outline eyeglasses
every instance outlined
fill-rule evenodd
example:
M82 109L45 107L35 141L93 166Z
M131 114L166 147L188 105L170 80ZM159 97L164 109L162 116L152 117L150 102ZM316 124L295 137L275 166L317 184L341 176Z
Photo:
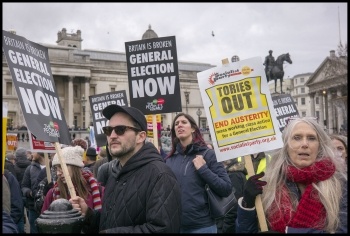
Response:
M103 131L105 135L110 136L113 130L114 130L117 135L123 135L126 131L128 129L134 130L134 131L138 132L142 131L139 129L134 127L122 125L119 125L114 127L108 126L102 127Z

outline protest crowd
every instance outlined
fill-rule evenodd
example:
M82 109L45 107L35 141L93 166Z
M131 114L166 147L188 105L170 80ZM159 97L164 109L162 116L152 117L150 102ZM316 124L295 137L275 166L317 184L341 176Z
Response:
M215 234L260 233L347 233L347 205L348 201L347 190L347 135L328 134L315 118L292 114L277 125L278 121L269 94L261 96L260 91L266 82L253 81L254 76L260 78L261 62L254 57L240 72L237 68L214 74L216 68L198 73L198 79L211 83L199 83L202 95L211 94L213 99L202 103L212 103L206 129L200 128L200 112L197 120L182 110L180 96L178 76L174 70L177 60L174 36L156 39L153 43L126 42L127 62L133 64L131 71L135 77L161 69L165 77L149 78L137 78L137 82L130 85L130 106L127 106L126 91L116 91L90 99L90 103L107 100L95 107L94 121L88 137L72 137L70 133L59 103L51 104L49 117L43 104L60 100L50 77L48 61L31 58L37 66L22 63L23 52L19 53L10 39L15 38L19 42L23 39L3 31L7 40L3 50L5 56L13 55L9 70L22 71L12 66L27 66L25 73L35 68L35 75L45 75L43 86L25 82L24 78L17 77L18 97L33 97L31 106L37 108L37 114L23 108L26 101L20 100L29 133L17 136L17 144L30 142L30 149L19 145L10 151L3 150L3 233L67 233L68 227L73 234L122 233L211 233ZM149 135L149 124L145 112L162 111L175 114L170 122L163 127L163 134L158 137L155 116L152 121L153 135ZM155 99L145 99L146 94L157 90L158 82L163 83L158 90L170 92ZM74 213L71 221L65 221L67 217L61 217L62 212ZM34 147L33 142L49 144L46 149ZM138 51L153 46L157 46L156 50L143 53ZM210 141L204 138L204 132L210 132ZM35 44L41 52L45 54L43 46ZM291 104L287 104L288 111L295 111ZM173 89L163 89L170 84L174 85ZM56 227L64 222L65 228ZM211 88L216 82L218 88ZM159 64L146 65L150 62Z

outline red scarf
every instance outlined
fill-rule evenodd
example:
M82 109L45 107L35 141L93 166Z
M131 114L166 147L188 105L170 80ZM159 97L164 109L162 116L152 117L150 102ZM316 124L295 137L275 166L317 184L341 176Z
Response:
M335 171L335 166L331 161L326 159L315 163L311 166L300 169L293 166L287 166L287 179L295 183L300 183L306 185L305 191L302 196L297 207L296 211L292 211L292 206L287 187L283 185L282 191L277 192L277 194L282 194L280 206L280 210L275 202L272 204L271 209L278 209L277 211L268 217L270 224L272 230L282 232L280 233L285 233L286 226L297 228L308 228L321 229L325 226L326 212L324 206L320 201L316 189L315 191L311 183L317 183L325 180L331 177Z
M93 174L89 171L82 171L82 174L85 179L89 184L91 188L91 190L90 194L92 194L93 202L94 209L98 210L102 209L101 194L96 180L93 176ZM57 182L56 182L54 186L54 191L53 195L55 200L60 198L60 191ZM70 197L71 196L68 196L68 200Z

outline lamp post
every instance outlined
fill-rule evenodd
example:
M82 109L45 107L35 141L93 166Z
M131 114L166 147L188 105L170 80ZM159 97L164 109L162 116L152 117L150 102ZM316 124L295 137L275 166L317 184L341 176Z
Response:
M81 99L81 103L83 112L83 129L85 129L85 110L86 104L85 106L86 100L84 94L83 94Z
M199 107L197 111L196 112L196 113L198 117L198 127L200 130L200 117L202 113L202 112Z
M190 92L188 91L184 91L186 104L186 112L188 115L188 108L189 100L189 96Z

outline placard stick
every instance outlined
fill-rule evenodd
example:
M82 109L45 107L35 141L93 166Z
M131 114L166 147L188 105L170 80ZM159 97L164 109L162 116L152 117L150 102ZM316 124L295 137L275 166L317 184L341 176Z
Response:
M51 181L51 175L50 168L51 170L50 165L50 161L48 157L48 153L45 152L44 155L45 161L46 171L48 183L52 182Z
M67 166L65 160L62 156L62 150L58 142L55 142L55 147L58 157L63 173L63 174L65 178L71 198L76 197L76 193L69 174Z
M259 223L260 227L261 232L268 231L265 215L263 209L261 198L261 195L257 195L255 201L255 205ZM247 155L243 158L245 158L245 166L246 168L248 173L248 177L249 177L255 174L252 161L250 155ZM226 58L222 60L222 64L224 65L229 63L229 62L228 58Z
M261 197L260 193L259 195L256 196L255 203L256 210L260 227L261 231L261 232L268 231L265 215L263 209ZM247 155L243 158L245 158L245 168L246 168L248 173L248 177L249 177L255 174L252 161L250 155Z
M158 150L161 151L159 150L158 139L158 132L157 125L157 121L156 117L157 118L155 114L153 114L152 117L153 133L153 143Z

